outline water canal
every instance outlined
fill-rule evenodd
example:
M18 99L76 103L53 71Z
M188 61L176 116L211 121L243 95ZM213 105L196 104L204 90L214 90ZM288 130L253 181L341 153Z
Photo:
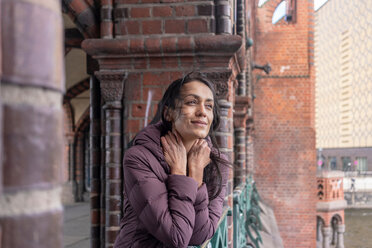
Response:
M346 226L345 239L345 248L372 248L372 209L345 209L345 222Z

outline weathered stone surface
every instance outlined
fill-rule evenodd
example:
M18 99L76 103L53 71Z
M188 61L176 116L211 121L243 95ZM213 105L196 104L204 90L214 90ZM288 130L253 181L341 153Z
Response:
M4 105L4 141L4 165L4 186L6 190L43 186L59 183L61 177L60 165L61 167L63 152L63 141L62 137L63 133L62 115L62 111L54 108L42 107L35 107L24 105Z
M0 196L1 198L3 187L3 168L2 162L0 162ZM0 161L4 161L3 160L3 133L4 132L0 131ZM3 130L3 108L2 103L0 98L0 130ZM0 236L1 234L1 227L0 229Z
M2 46L3 58L6 58L6 63L3 63L2 74L3 80L19 84L27 84L41 86L59 90L63 90L64 86L63 57L63 44L62 19L61 14L48 8L43 8L35 4L29 4L19 1L4 1L2 4L2 30L9 31L6 39L2 39ZM38 35L34 35L36 30Z
M2 230L2 247L5 248L26 247L31 248L39 248L62 247L62 211L53 211L44 213L27 216L7 217L0 217L0 219Z

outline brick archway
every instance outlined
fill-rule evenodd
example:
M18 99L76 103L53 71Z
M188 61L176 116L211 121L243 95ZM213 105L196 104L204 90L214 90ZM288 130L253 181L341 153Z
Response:
M63 98L64 103L68 102L74 98L81 94L90 88L90 78L88 77L75 84L67 90L66 94L64 96L64 100Z
M316 238L317 242L322 242L323 237L322 232L322 228L325 227L325 223L324 219L320 216L315 217L317 218L316 225L317 228L316 233Z
M73 1L63 0L62 3L62 8L63 12L67 14L76 25L84 37L85 38L99 38L99 20L98 15L99 17L98 9L96 5L95 1L91 1L77 0Z
M336 214L332 216L331 220L332 222L332 218L333 219L337 220L338 224L343 224L344 222L343 218L338 214Z
M330 221L330 226L332 229L331 245L335 245L339 243L342 243L343 245L343 234L345 226L343 222L342 217L338 214L334 214L336 215L333 215ZM342 236L341 240L340 237L340 236ZM338 245L335 247L339 247Z

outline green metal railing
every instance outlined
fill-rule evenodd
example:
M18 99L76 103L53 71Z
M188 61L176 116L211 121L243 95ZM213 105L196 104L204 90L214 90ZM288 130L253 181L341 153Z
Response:
M259 230L263 227L260 218L260 214L261 210L259 206L259 202L260 198L255 184L251 176L246 183L247 192L246 193L247 197L247 201L245 221L245 228L248 236L248 240L247 244L248 247L252 247L259 248L262 243L262 238Z
M207 241L198 248L223 248L228 247L228 235L227 216L233 214L233 222L234 230L233 237L234 248L260 248L260 244L262 244L262 239L259 231L262 226L260 218L259 196L253 179L251 177L236 188L233 193L233 211L226 209L220 219L218 228L212 239Z
M249 203L248 204L247 191L248 189L247 184L244 183L235 188L235 189L233 193L233 219L234 233L233 237L234 243L234 248L243 247L245 247L247 242L246 235L246 229L245 225L246 215L246 210Z
M231 215L231 210L227 207L223 212L223 213L219 221L217 230L213 237L200 246L198 247L201 248L223 248L228 247L228 231L227 220L227 216Z

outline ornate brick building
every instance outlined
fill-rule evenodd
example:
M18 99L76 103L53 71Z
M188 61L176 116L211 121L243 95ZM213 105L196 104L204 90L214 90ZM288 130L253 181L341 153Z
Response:
M61 204L58 193L63 182L65 191L72 191L75 200L82 200L88 194L91 205L91 247L111 247L117 233L122 212L122 182L121 161L127 144L139 130L148 124L156 110L156 104L171 81L193 70L208 77L215 83L222 112L222 121L217 138L221 149L235 165L229 179L226 207L233 209L234 190L246 183L249 174L253 176L264 203L273 210L284 247L316 247L315 139L314 132L312 38L313 26L311 1L279 0L259 1L204 0L196 1L172 0L80 0L48 2L18 0L1 2L2 19L1 100L1 173L3 180L0 185L1 208L0 213L0 240L3 247L22 247L25 242L30 247L61 247ZM226 217L226 246L233 247L237 228L233 213ZM75 23L65 28L66 88L63 82L62 11ZM32 224L34 230L19 241L18 234ZM248 238L244 242L256 241L263 247L259 236ZM73 74L83 64L86 72ZM74 64L72 54L81 60L80 64ZM272 70L270 76L258 69ZM284 5L284 13L276 12ZM61 135L64 127L66 142ZM10 30L14 36L4 34ZM270 66L261 66L269 61ZM40 30L42 37L34 30Z
M287 1L284 18L277 20L275 12L281 14L280 1L276 1L259 1L264 3L256 9L254 26L255 30L254 62L260 64L270 63L272 70L269 75L254 74L253 83L255 100L254 101L254 153L255 179L262 198L272 206L276 216L281 236L285 247L314 247L316 210L315 187L316 176L315 169L314 104L313 25L313 8L312 1Z

